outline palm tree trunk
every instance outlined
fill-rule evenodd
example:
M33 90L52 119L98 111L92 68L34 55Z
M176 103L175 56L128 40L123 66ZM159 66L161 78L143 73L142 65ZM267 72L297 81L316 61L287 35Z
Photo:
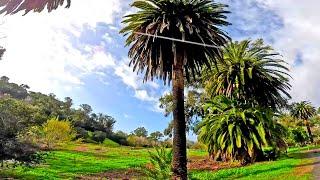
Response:
M312 133L309 122L307 121L309 120L305 120L305 124L307 128L308 133L311 143L313 143L314 142Z
M173 159L172 163L173 173L173 179L187 180L187 170L186 135L186 126L184 108L184 85L183 62L183 56L180 54L176 54L176 61L173 67L173 100L174 108L173 115L174 119L173 124L174 129L173 134Z

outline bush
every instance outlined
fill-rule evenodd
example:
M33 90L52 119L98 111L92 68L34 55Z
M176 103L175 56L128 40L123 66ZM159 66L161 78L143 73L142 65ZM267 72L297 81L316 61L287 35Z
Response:
M121 131L117 131L117 132L112 134L110 138L111 140L121 145L126 145L124 146L128 145L128 144L127 140L128 136L127 134Z
M150 145L150 144L149 140L145 137L141 137L133 135L130 135L127 139L129 146L140 147L149 147Z
M48 120L46 123L41 126L33 126L29 128L26 132L20 134L19 138L25 141L28 141L34 144L36 144L40 146L44 146L47 149L51 149L55 147L57 145L62 143L66 143L71 141L76 137L76 133L71 124L69 121L60 121L56 118L55 118Z
M0 163L2 164L4 161L13 160L14 164L12 165L16 166L18 164L30 166L31 165L38 164L43 161L43 158L44 154L42 153L38 153L38 147L29 142L18 140L20 139L14 138L0 138Z
M103 143L106 138L107 138L107 134L104 132L100 131L96 131L92 133L92 140L93 140L99 143Z
M162 146L166 147L167 148L172 148L173 144L172 139L168 138L170 139L167 139L162 142Z
M107 138L103 141L103 145L107 146L108 147L117 147L121 146L117 143Z
M83 128L79 127L77 127L75 128L77 133L76 138L77 139L81 139L79 138L85 139L89 138L89 134L88 131Z
M309 138L307 132L301 127L297 127L299 128L291 129L290 132L291 132L290 135L291 139L295 142L296 145L304 146L309 140Z
M203 150L207 150L207 146L204 144L200 142L197 142L193 144L190 148L190 149Z
M87 143L95 144L99 143L93 140L88 138L89 139L85 139L81 142Z
M55 118L48 120L43 126L43 128L44 140L47 146L47 148L51 149L52 148L56 145L60 143L65 143L69 142L75 138L76 136L75 130L73 128L70 122L68 121L60 121L56 118Z

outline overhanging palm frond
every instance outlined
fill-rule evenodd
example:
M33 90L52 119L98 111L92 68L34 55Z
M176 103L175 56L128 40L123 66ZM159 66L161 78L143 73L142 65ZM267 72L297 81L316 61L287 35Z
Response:
M1 0L0 3L0 14L13 14L17 13L21 11L24 11L26 15L29 11L40 12L47 8L48 12L50 12L65 4L66 4L65 8L69 8L71 4L71 0Z
M165 81L171 81L174 61L176 54L184 54L184 70L186 78L194 77L200 73L203 65L210 66L210 61L216 61L221 55L221 48L210 48L203 46L199 46L192 44L177 42L155 37L156 36L161 36L200 43L221 47L227 42L228 36L220 27L230 25L226 20L226 6L209 0L142 0L135 0L132 6L138 8L138 12L126 16L124 22L126 25L120 32L127 36L127 45L131 47L129 52L129 56L131 60L130 65L132 65L134 70L145 74L145 80L151 80L155 77ZM153 36L147 36L140 33L149 34Z
M0 60L1 60L4 53L5 53L6 49L5 49L2 47L0 47Z

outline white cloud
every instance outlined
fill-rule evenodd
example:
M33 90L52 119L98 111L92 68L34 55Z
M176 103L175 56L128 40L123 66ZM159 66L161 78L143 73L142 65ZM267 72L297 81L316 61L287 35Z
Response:
M283 0L279 1L275 0L269 0L264 2L267 7L275 11L283 20L284 27L274 33L273 38L275 39L274 46L278 49L282 51L285 58L292 65L292 74L293 78L292 83L293 86L292 91L293 100L298 101L305 100L309 100L318 105L320 105L320 92L319 94L320 86L320 65L319 61L320 53L319 51L320 47L320 33L319 12L318 8L320 4L319 0L309 0L307 3L303 1L295 1L294 3L290 0ZM302 64L294 66L298 54L301 55Z
M320 4L318 0L299 1L285 0L248 0L234 1L230 0L227 2L232 3L233 10L232 15L234 19L233 28L241 29L245 35L253 38L262 37L271 40L273 47L282 54L284 59L291 65L291 74L293 78L291 84L293 85L291 93L294 101L309 100L319 106L320 104L320 79L318 78L320 75L320 65L319 61L320 53L320 33L319 12L318 8ZM297 66L296 60L298 55L301 56L302 63ZM251 34L247 35L249 31Z
M105 33L105 36L104 34L102 38L107 42L110 43L114 42L113 41L113 40L109 33Z
M134 97L142 101L145 101L155 103L158 101L159 97L154 94L150 95L151 91L147 91L146 89L158 89L159 85L156 83L152 81L144 83L143 82L143 78L135 72L133 72L132 67L128 66L129 59L125 59L120 62L119 62L115 68L115 74L119 77L120 77L123 83L130 88L132 88L135 92Z
M97 23L101 22L113 25L116 15L122 11L122 5L120 0L97 0L93 1L74 1L70 9L60 9L51 13L30 13L25 16L17 15L4 17L4 23L0 30L7 38L1 40L1 45L5 46L7 50L2 62L0 62L0 75L7 75L14 81L20 83L26 83L31 86L32 90L40 91L46 93L54 92L63 94L64 91L69 91L84 84L82 79L85 75L96 74L101 74L104 69L115 66L115 61L113 56L109 53L103 51L103 44L100 46L94 46L86 45L82 52L73 46L69 36L66 34L71 34L78 38L83 31L85 26L90 28L95 29Z
M135 97L143 101L149 101L154 102L158 100L159 99L150 96L146 90L136 90L135 93Z

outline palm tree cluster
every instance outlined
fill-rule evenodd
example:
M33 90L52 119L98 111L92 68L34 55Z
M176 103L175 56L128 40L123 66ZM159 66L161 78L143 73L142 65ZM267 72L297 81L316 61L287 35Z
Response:
M254 42L247 40L239 42L232 41L223 28L231 24L227 21L227 6L210 0L136 0L130 5L138 10L124 17L124 28L119 32L127 37L126 45L130 47L128 55L131 60L130 64L136 72L144 74L144 81L151 80L157 78L172 85L173 137L173 147L172 170L174 179L187 179L186 136L186 129L184 95L185 80L197 80L197 77L201 77L206 98L208 102L204 105L202 122L198 125L199 139L208 145L209 153L216 157L233 160L239 160L243 162L254 162L262 152L263 147L271 147L277 150L286 144L284 140L285 128L277 122L277 110L286 107L287 101L291 98L288 92L290 89L288 69L285 62L281 58L270 46L265 46L261 39ZM0 4L0 14L14 14L20 11L27 13L31 11L40 12L46 8L49 12L65 4L69 8L71 0L2 0ZM292 116L303 119L308 129L310 140L313 141L308 119L315 114L314 108L307 102L293 104L291 111Z
M205 93L209 101L204 107L204 117L202 121L198 126L199 140L208 145L208 150L211 155L219 158L224 157L224 160L239 160L244 163L253 162L257 159L264 160L263 147L271 147L276 151L286 146L284 139L286 132L285 128L276 121L276 110L285 107L290 96L287 91L290 89L288 69L283 60L279 59L279 55L273 51L271 47L264 45L263 41L260 39L253 42L246 40L239 42L231 42L226 45L223 50L223 61L218 62L216 70L206 72L203 77Z

